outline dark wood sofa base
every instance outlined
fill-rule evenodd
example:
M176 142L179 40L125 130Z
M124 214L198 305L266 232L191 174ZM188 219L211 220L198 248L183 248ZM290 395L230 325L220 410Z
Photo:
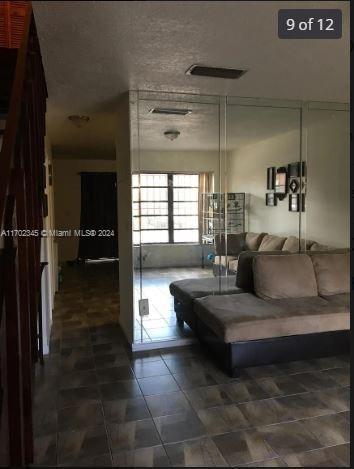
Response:
M347 353L350 351L350 330L345 330L306 334L231 343L225 343L207 326L195 316L192 326L200 342L205 345L212 356L217 360L224 371L229 375L236 378L242 368L292 361L317 358ZM185 319L185 314L176 312L178 324L182 326Z

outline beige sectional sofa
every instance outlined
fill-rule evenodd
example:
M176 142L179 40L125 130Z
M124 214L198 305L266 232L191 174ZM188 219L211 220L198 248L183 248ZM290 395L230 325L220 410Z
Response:
M297 252L300 250L325 251L335 249L310 240L301 240L301 245L298 237L292 236L284 237L263 233L244 232L239 234L228 234L226 237L224 234L216 236L215 245L215 249L216 253L213 265L213 271L216 276L227 272L230 274L235 274L237 270L239 256L242 251L276 251Z
M238 369L243 367L322 356L345 352L349 349L350 305L350 266L348 250L328 251L310 251L300 253L291 253L283 251L245 251L240 254L235 286L224 282L224 291L208 291L193 284L194 280L189 280L189 291L180 292L186 287L178 282L171 284L170 289L175 298L176 315L182 320L192 321L191 326L201 341L206 343L215 356L219 358L223 367L233 376L237 375Z

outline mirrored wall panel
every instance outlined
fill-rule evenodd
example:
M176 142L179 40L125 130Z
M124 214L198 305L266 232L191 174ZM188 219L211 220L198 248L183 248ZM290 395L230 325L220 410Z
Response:
M220 291L220 286L213 274L214 236L208 236L208 231L209 201L223 190L220 185L220 150L219 146L220 116L219 97L210 97L163 94L159 97L141 97L138 101L138 150L135 158L132 178L133 202L133 228L135 283L135 342L190 340L194 335L187 322L177 320L174 297L170 294L175 282L193 280L202 283L206 278L208 291ZM220 208L218 204L210 216L219 217Z
M136 112L136 131L133 136L132 190L133 198L134 286L134 341L139 344L178 341L182 344L195 339L196 315L193 306L193 299L211 295L227 295L239 293L243 253L250 251L265 252L274 254L349 248L349 111L340 105L287 101L156 93L138 93Z

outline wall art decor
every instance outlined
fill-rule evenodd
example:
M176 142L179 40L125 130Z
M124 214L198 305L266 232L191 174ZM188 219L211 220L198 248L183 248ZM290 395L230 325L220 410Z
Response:
M289 211L294 212L305 211L305 195L303 194L290 194L289 197Z
M274 190L275 182L275 174L276 168L274 167L270 167L268 168L267 169L267 189L270 190Z
M283 200L286 196L287 192L287 168L285 167L280 167L276 169L275 182L275 192L279 200Z
M269 206L276 206L277 204L277 197L275 193L273 192L269 193L266 193L266 205Z

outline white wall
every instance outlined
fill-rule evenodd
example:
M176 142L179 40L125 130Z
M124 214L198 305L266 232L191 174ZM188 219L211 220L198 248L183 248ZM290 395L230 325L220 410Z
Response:
M350 243L350 119L348 111L309 109L307 121L307 152L308 182L305 231L307 238L315 240L321 243L335 247L349 247Z
M60 159L53 159L54 169L55 199L55 226L57 230L80 229L81 195L81 181L80 172L105 172L116 172L116 164L115 160L69 159ZM78 254L79 238L74 236L70 237L57 237L59 262L63 262L76 259Z

